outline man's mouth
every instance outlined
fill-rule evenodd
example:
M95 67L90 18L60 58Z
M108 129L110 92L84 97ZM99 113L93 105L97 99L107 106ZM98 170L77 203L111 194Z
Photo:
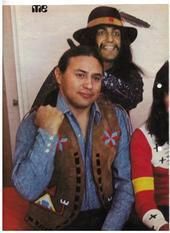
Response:
M115 46L109 45L105 45L101 47L104 49L110 50L114 50Z
M101 44L100 49L104 49L110 51L112 51L116 49L119 51L119 47L116 45L107 45Z
M88 98L86 99L91 98L93 97L93 94L83 92L79 92L79 94L84 98Z

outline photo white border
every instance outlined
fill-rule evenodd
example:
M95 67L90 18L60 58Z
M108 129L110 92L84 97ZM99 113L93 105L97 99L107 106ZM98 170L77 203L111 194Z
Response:
M82 1L78 0L3 0L2 3L4 5L38 5L42 4L47 5L92 5L99 4L103 5L110 4L169 4L169 0L129 0L131 1L123 0L104 0L106 1L100 0L92 0L94 1L88 0L85 1L81 0Z

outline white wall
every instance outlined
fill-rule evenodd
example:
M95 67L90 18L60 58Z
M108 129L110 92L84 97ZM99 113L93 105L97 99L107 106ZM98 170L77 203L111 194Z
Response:
M19 112L19 107L13 105L13 100L17 100L18 98L17 88L16 77L16 66L14 56L13 38L12 27L10 8L8 6L4 6L3 11L3 89L4 93L3 94L3 98L5 98L4 92L5 93L6 91L6 100L8 112L8 116L6 115L2 116L5 118L9 118L7 120L9 121L10 137L9 141L3 143L8 147L12 147L11 148L12 153L13 153L15 145L15 138L20 119ZM11 155L5 155L4 159ZM5 127L4 130L8 130ZM9 142L10 140L10 145L8 144Z
M86 26L87 22L87 18L92 9L98 5L92 5L56 6L48 5L48 13L32 13L31 6L13 6L12 9L13 29L14 33L15 59L16 64L18 85L20 84L19 90L20 100L20 116L26 113L30 107L41 85L53 67L57 64L58 60L65 50L69 47L66 41L67 38L71 38L74 31ZM157 71L168 57L168 27L168 5L135 5L131 4L127 5L112 5L122 11L129 13L150 23L151 27L148 29L138 28L138 35L137 39L132 45L134 60L145 72L144 81L144 101L134 110L132 110L131 115L132 121L134 128L138 126L146 119L151 101L151 93L153 80Z

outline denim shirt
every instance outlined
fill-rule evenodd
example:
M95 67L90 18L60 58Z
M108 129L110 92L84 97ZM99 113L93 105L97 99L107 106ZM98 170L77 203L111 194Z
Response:
M35 113L33 112L20 123L16 138L16 147L14 157L14 166L12 174L12 180L14 185L24 198L28 200L35 200L45 190L49 183L53 173L54 167L54 163L53 163L56 152L56 146L59 141L57 135L51 136L43 128L37 128L34 123ZM116 106L116 113L121 131L121 135L118 147L116 158L113 164L113 172L115 193L114 194L111 208L108 213L102 228L102 230L120 230L128 218L134 200L130 174L129 148L130 132L130 124L127 115L124 110ZM76 119L69 109L69 108L63 96L59 94L56 107L64 113L73 129L79 144L83 160L85 175L85 190L81 207L81 211L92 209L100 208L101 206L98 195L97 194L91 167L92 129L93 131L93 125L98 123L101 119L101 114L98 106L95 102L91 108L86 140L84 139L79 125Z

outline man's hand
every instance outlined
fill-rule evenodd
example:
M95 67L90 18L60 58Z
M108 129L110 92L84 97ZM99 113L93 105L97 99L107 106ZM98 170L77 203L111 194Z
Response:
M164 224L164 225L160 227L159 231L169 231L169 224L167 223L168 224Z
M35 123L38 127L43 129L47 131L50 135L53 135L58 133L58 130L64 118L64 114L55 107L52 107L49 105L45 106L40 106L37 111L35 119Z

